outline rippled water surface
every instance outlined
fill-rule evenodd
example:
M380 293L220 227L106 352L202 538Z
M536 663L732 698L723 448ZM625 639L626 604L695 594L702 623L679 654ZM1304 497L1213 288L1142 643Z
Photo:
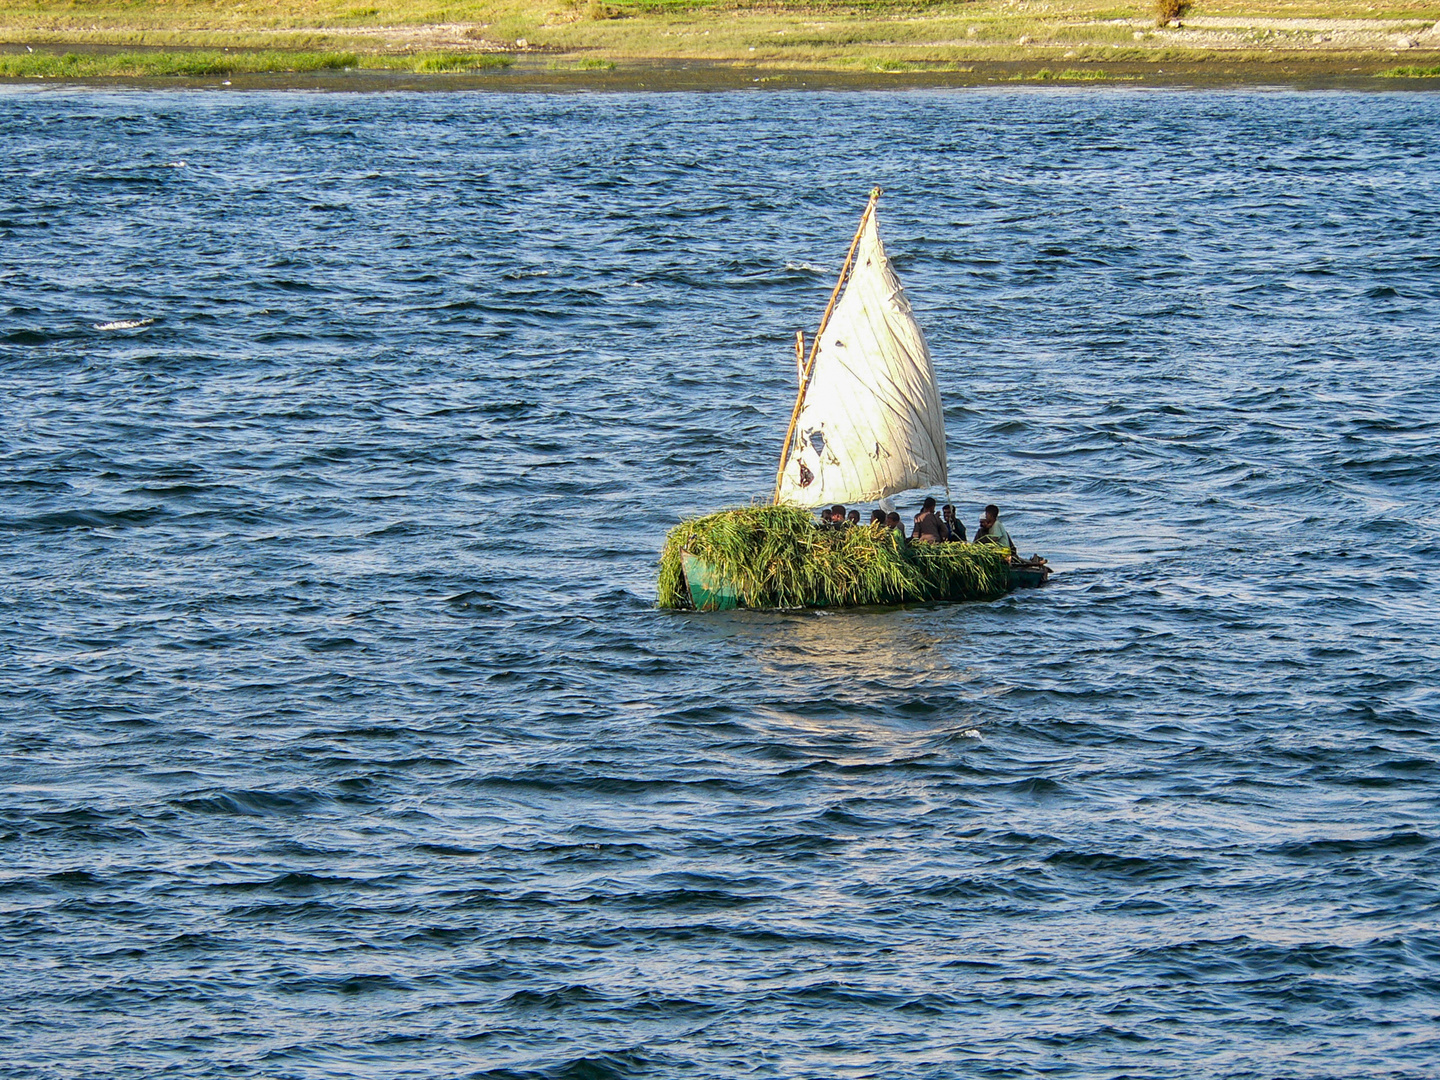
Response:
M1435 1077L1440 1053L1440 617L1433 575L1440 538L1440 95L1022 92L549 96L5 92L0 98L0 728L4 784L0 816L0 1076L93 1077ZM654 557L677 517L766 494L794 393L793 332L815 324L871 183L885 187L881 224L937 360L947 412L953 495L969 522L993 499L1021 545L1062 568L1048 587L985 604L789 614L684 615L654 609Z

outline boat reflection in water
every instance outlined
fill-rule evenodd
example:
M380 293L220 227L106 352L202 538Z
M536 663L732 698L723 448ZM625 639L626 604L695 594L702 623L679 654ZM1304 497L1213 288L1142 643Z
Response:
M755 735L798 752L817 753L838 764L907 754L921 744L934 751L936 738L976 736L989 700L1010 687L987 680L961 658L973 634L960 606L928 606L918 609L879 608L781 613L744 611L693 622L693 629L708 638L739 643L763 692L746 692L746 721Z

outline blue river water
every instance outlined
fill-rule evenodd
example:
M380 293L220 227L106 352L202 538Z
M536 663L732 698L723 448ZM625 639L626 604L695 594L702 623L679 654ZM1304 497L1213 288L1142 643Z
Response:
M1437 1077L1440 1058L1440 603L1440 94L1102 91L549 95L6 91L0 94L0 963L1 1077L565 1078L672 1077ZM802 613L680 614L655 610L654 565L665 531L682 516L767 496L794 393L793 333L813 330L871 184L882 185L881 228L936 359L947 416L952 495L968 523L995 500L1024 553L1043 552L1060 570L1048 586L991 603Z

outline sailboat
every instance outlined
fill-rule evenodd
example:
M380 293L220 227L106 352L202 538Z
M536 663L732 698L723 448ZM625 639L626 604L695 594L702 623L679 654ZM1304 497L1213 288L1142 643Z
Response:
M931 354L880 238L876 206L882 191L873 189L808 353L803 330L796 337L798 393L781 450L770 506L737 509L683 523L671 532L661 561L660 606L717 609L992 598L1018 586L1043 584L1050 570L1041 559L1012 567L1007 553L993 546L967 544L909 545L892 531L866 527L836 530L817 528L807 510L834 504L872 503L912 489L949 488L944 417Z

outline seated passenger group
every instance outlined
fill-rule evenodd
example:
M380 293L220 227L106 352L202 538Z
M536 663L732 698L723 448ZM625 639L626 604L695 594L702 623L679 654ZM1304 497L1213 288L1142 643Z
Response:
M966 542L967 538L966 526L956 518L953 505L945 504L941 509L941 516L936 516L936 499L927 496L916 516L909 540L922 543ZM998 507L991 504L985 507L975 535L975 543L991 543L1009 550L1012 556L1016 554L1016 548L1004 526L1000 523ZM860 524L860 512L837 504L821 511L820 527L835 529L854 527ZM897 531L904 538L900 515L896 512L877 509L871 512L869 525Z

